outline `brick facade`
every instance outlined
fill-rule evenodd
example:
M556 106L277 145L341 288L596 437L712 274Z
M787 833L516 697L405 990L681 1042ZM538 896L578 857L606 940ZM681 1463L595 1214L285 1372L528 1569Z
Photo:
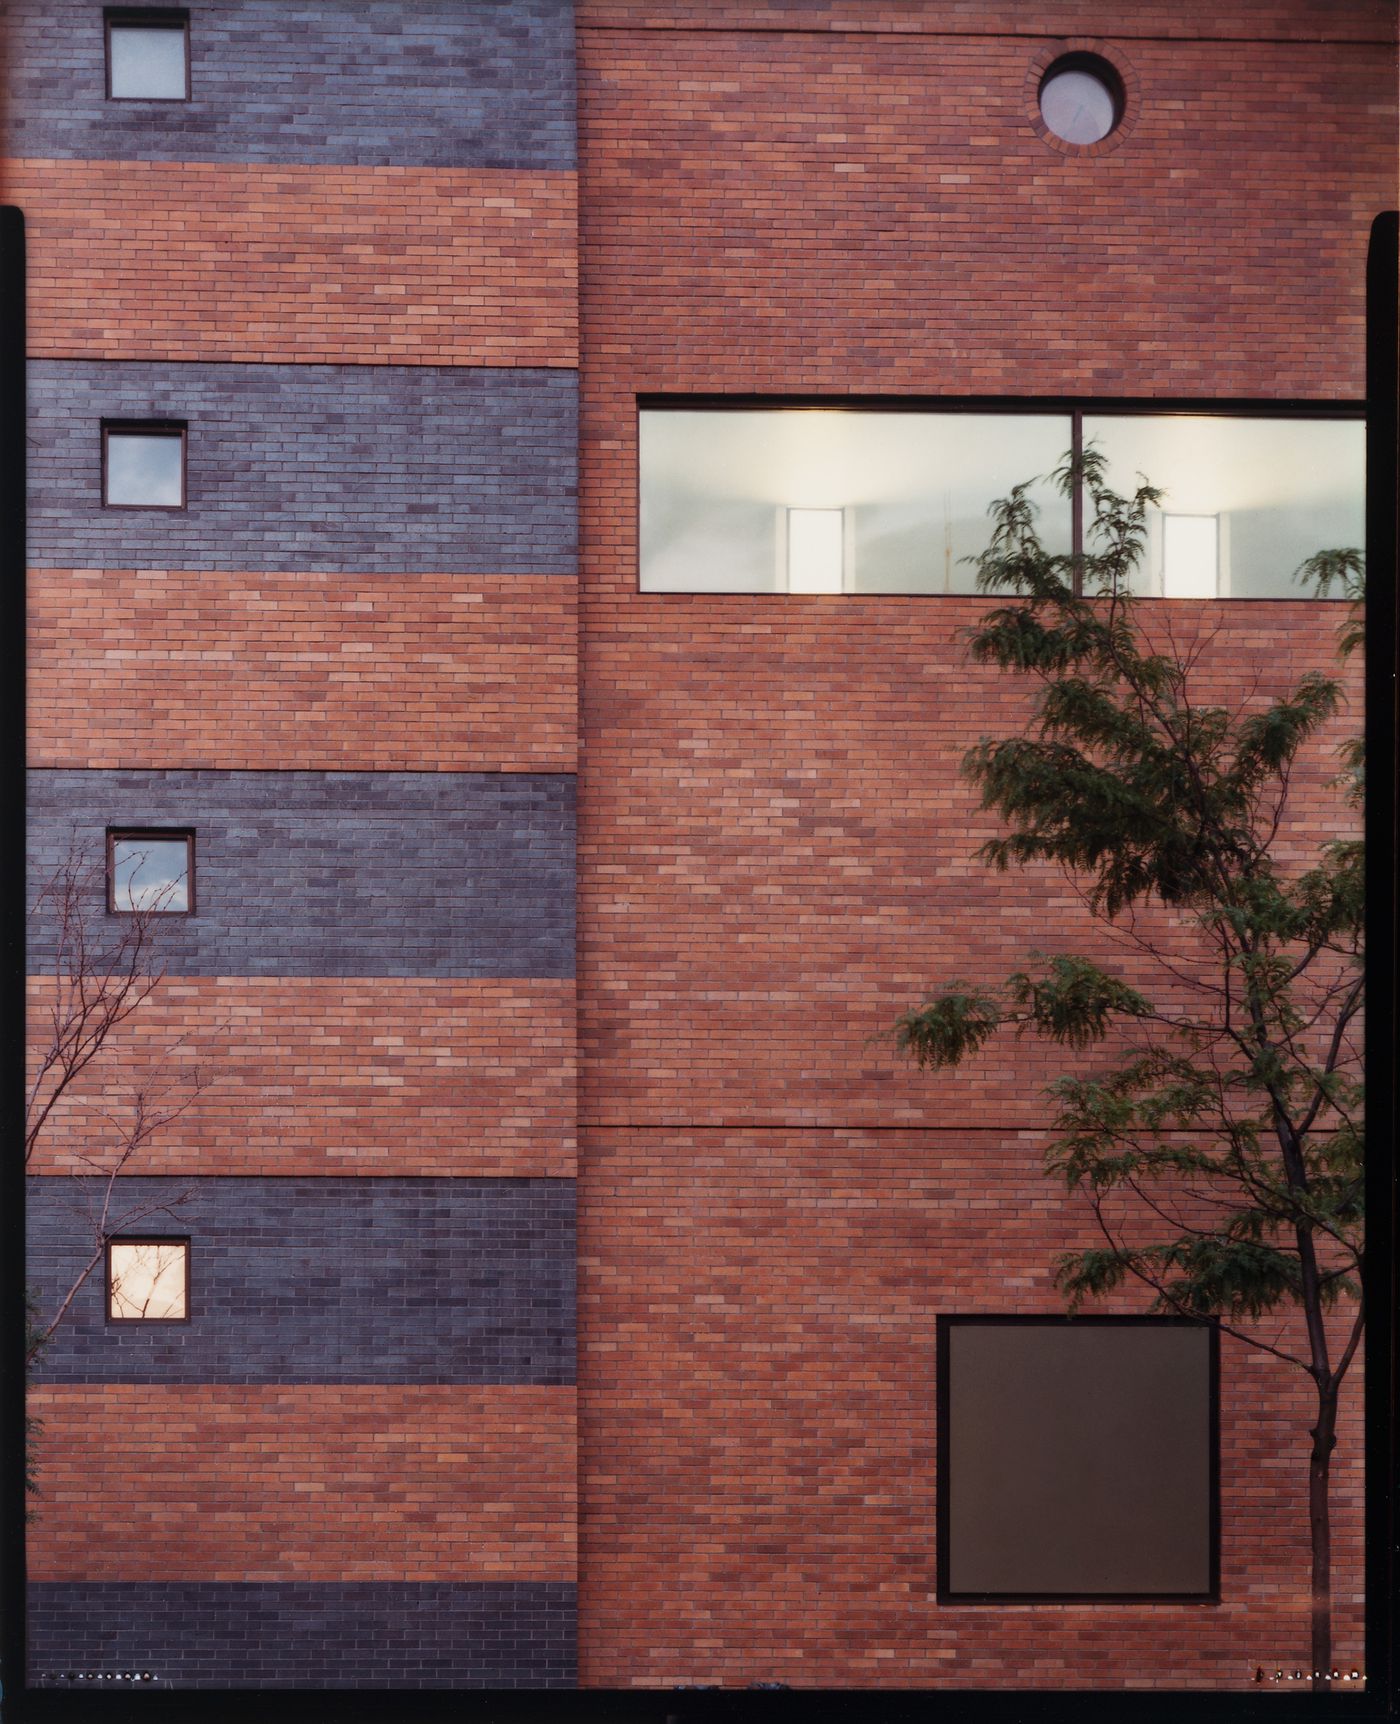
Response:
M207 0L192 9L190 102L104 102L100 7L18 0L0 25L12 70L0 155L30 231L30 751L36 880L71 853L96 866L85 908L102 934L101 835L121 824L196 828L198 915L158 926L165 980L112 1046L121 1068L77 1086L34 1165L33 1261L57 1289L92 1238L72 1175L110 1142L102 1119L163 1072L208 1083L123 1173L121 1199L173 1195L194 1249L190 1325L113 1333L90 1284L35 1378L42 1492L30 1540L32 1680L54 1687L81 1669L148 1669L173 1688L439 1687L1246 1688L1258 1666L1308 1658L1302 1377L1226 1340L1221 1365L1221 1602L1207 1605L938 1604L936 1319L1059 1313L1054 1258L1092 1241L1085 1210L1042 1172L1052 1058L1034 1043L1000 1044L950 1077L924 1079L891 1050L891 1022L939 981L998 979L1040 944L1102 951L1071 885L1043 871L992 877L973 853L996 830L957 768L966 747L1024 722L1029 690L965 658L978 598L645 594L638 591L637 399L652 394L843 401L1294 402L1354 409L1361 399L1366 233L1393 195L1394 9L1384 0L1240 0L1228 8L1075 0L745 0L422 0L421 4ZM1258 701L1333 658L1337 605L1175 601L1143 607L1153 625L1199 647L1211 697ZM188 421L188 508L144 513L101 508L100 421L151 417ZM1119 132L1084 154L1047 139L1035 95L1050 54L1092 45L1120 66L1130 102ZM1337 1658L1362 1658L1360 1383L1352 1376L1334 1484ZM1284 847L1300 859L1354 822L1333 779L1362 694L1349 666L1350 703L1298 770ZM35 1052L54 983L30 979Z
M223 1178L123 1177L108 1220L115 1233L182 1236L190 1239L190 1323L106 1323L102 1277L94 1275L83 1287L70 1315L38 1362L36 1380L46 1383L441 1383L560 1384L574 1381L573 1179ZM70 1182L37 1177L30 1185L29 1276L46 1307L61 1298L80 1270L87 1241L75 1228Z
M39 566L403 574L418 570L467 574L565 574L575 569L575 378L572 370L478 367L185 364L36 360L29 363L30 557ZM187 421L187 508L105 511L101 505L100 426L103 419Z

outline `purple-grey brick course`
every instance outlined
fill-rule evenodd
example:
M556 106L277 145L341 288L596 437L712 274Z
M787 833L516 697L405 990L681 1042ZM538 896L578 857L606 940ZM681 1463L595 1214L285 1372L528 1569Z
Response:
M107 1322L103 1275L90 1276L38 1361L37 1376L55 1382L566 1384L574 1382L574 1181L548 1178L121 1178L109 1209L120 1233L190 1238L190 1319L182 1323ZM50 1175L29 1180L27 1277L43 1312L57 1307L91 1253L94 1227L88 1208L105 1184ZM140 1219L121 1227L121 1217L143 1211Z
M4 153L28 157L507 168L569 171L576 163L572 0L413 0L411 7L377 0L200 0L191 7L189 102L107 100L102 7L91 0L8 0L0 12L9 97Z
M41 567L404 573L574 574L577 566L577 374L573 369L34 360L28 366L28 539L30 564ZM187 424L187 495L184 509L106 508L101 501L101 420L184 420Z
M111 943L117 919L105 908L105 833L110 827L194 829L196 914L160 917L153 923L159 960L169 976L388 976L542 978L574 974L575 780L568 774L164 771L58 769L33 771L28 779L31 903L72 857L90 872L83 903L92 941ZM53 957L56 933L52 916L39 916L30 929L29 968L42 970Z
M180 1689L481 1689L568 1688L577 1685L577 1589L563 1582L168 1582L31 1582L29 1644L30 1682L36 1687L89 1691ZM102 1673L149 1673L155 1681L135 1684L100 1680Z

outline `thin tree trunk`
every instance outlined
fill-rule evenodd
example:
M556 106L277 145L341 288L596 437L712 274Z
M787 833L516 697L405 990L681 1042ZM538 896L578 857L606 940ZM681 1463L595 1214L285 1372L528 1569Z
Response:
M1332 1668L1330 1474L1337 1408L1337 1388L1331 1386L1319 1390L1319 1406L1309 1462L1309 1508L1311 1539L1311 1651L1314 1691L1328 1691L1331 1687L1330 1673Z

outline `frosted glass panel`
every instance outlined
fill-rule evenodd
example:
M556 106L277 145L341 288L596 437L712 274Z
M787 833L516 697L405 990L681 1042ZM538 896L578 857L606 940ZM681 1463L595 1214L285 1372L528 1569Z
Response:
M843 511L844 591L858 593L966 593L975 591L975 570L960 560L984 550L991 532L987 508L1018 482L1049 474L1071 445L1069 415L948 414L801 409L720 411L648 410L640 414L640 566L643 591L780 592L788 587L788 534L803 512ZM1031 494L1041 509L1040 527L1050 550L1069 550L1071 517L1068 501L1042 483Z
M1201 596L1171 579L1174 566L1188 584L1186 545L1193 535L1203 545L1209 530L1177 519L1213 517L1219 597L1274 598L1311 596L1291 578L1298 565L1317 550L1364 545L1364 425L1359 421L1288 420L1197 415L1135 416L1085 416L1084 436L1107 454L1109 485L1125 495L1138 486L1140 473L1165 493L1162 509L1149 512L1147 552L1137 590L1151 596Z
M184 27L124 25L113 23L109 30L110 92L113 97L184 100L186 96L186 40Z
M183 501L183 471L182 438L177 435L160 435L110 431L107 436L107 460L106 503L130 506L180 506Z
M146 1241L112 1242L109 1247L109 1316L118 1320L182 1320L188 1316L187 1282L188 1248L181 1242Z

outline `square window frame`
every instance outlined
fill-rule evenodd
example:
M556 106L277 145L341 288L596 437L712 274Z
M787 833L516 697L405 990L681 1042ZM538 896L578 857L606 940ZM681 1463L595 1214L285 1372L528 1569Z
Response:
M104 63L104 98L109 101L130 102L189 103L192 99L190 14L187 8L137 8L111 7L103 10ZM183 36L184 58L184 94L180 96L117 96L112 91L111 31L114 25L180 30Z
M188 510L188 422L183 420L154 419L140 420L103 418L101 422L100 505L104 510L182 512ZM108 438L113 434L157 436L173 439L178 437L180 446L180 501L174 504L156 503L121 503L108 501Z
M945 1313L935 1318L935 1595L938 1606L997 1608L1006 1605L1074 1606L1083 1604L1139 1606L1151 1604L1213 1606L1221 1605L1221 1460L1220 1325L1218 1320L1141 1314L1069 1315L1065 1313ZM1167 1327L1205 1329L1208 1335L1208 1586L1204 1592L1176 1593L967 1592L953 1590L950 1584L950 1517L949 1443L951 1383L949 1335L953 1326L1077 1327Z
M107 827L105 838L106 911L110 915L125 916L140 915L168 917L188 917L196 914L196 828L165 828L134 826ZM133 839L158 839L162 841L184 840L187 850L188 906L183 909L162 909L138 910L116 906L114 902L115 875L113 849L115 842Z
M129 1234L110 1234L104 1241L104 1323L112 1325L186 1325L193 1319L193 1262L192 1239L191 1235ZM185 1252L185 1315L178 1317L119 1317L112 1314L112 1249L113 1245L180 1245Z

